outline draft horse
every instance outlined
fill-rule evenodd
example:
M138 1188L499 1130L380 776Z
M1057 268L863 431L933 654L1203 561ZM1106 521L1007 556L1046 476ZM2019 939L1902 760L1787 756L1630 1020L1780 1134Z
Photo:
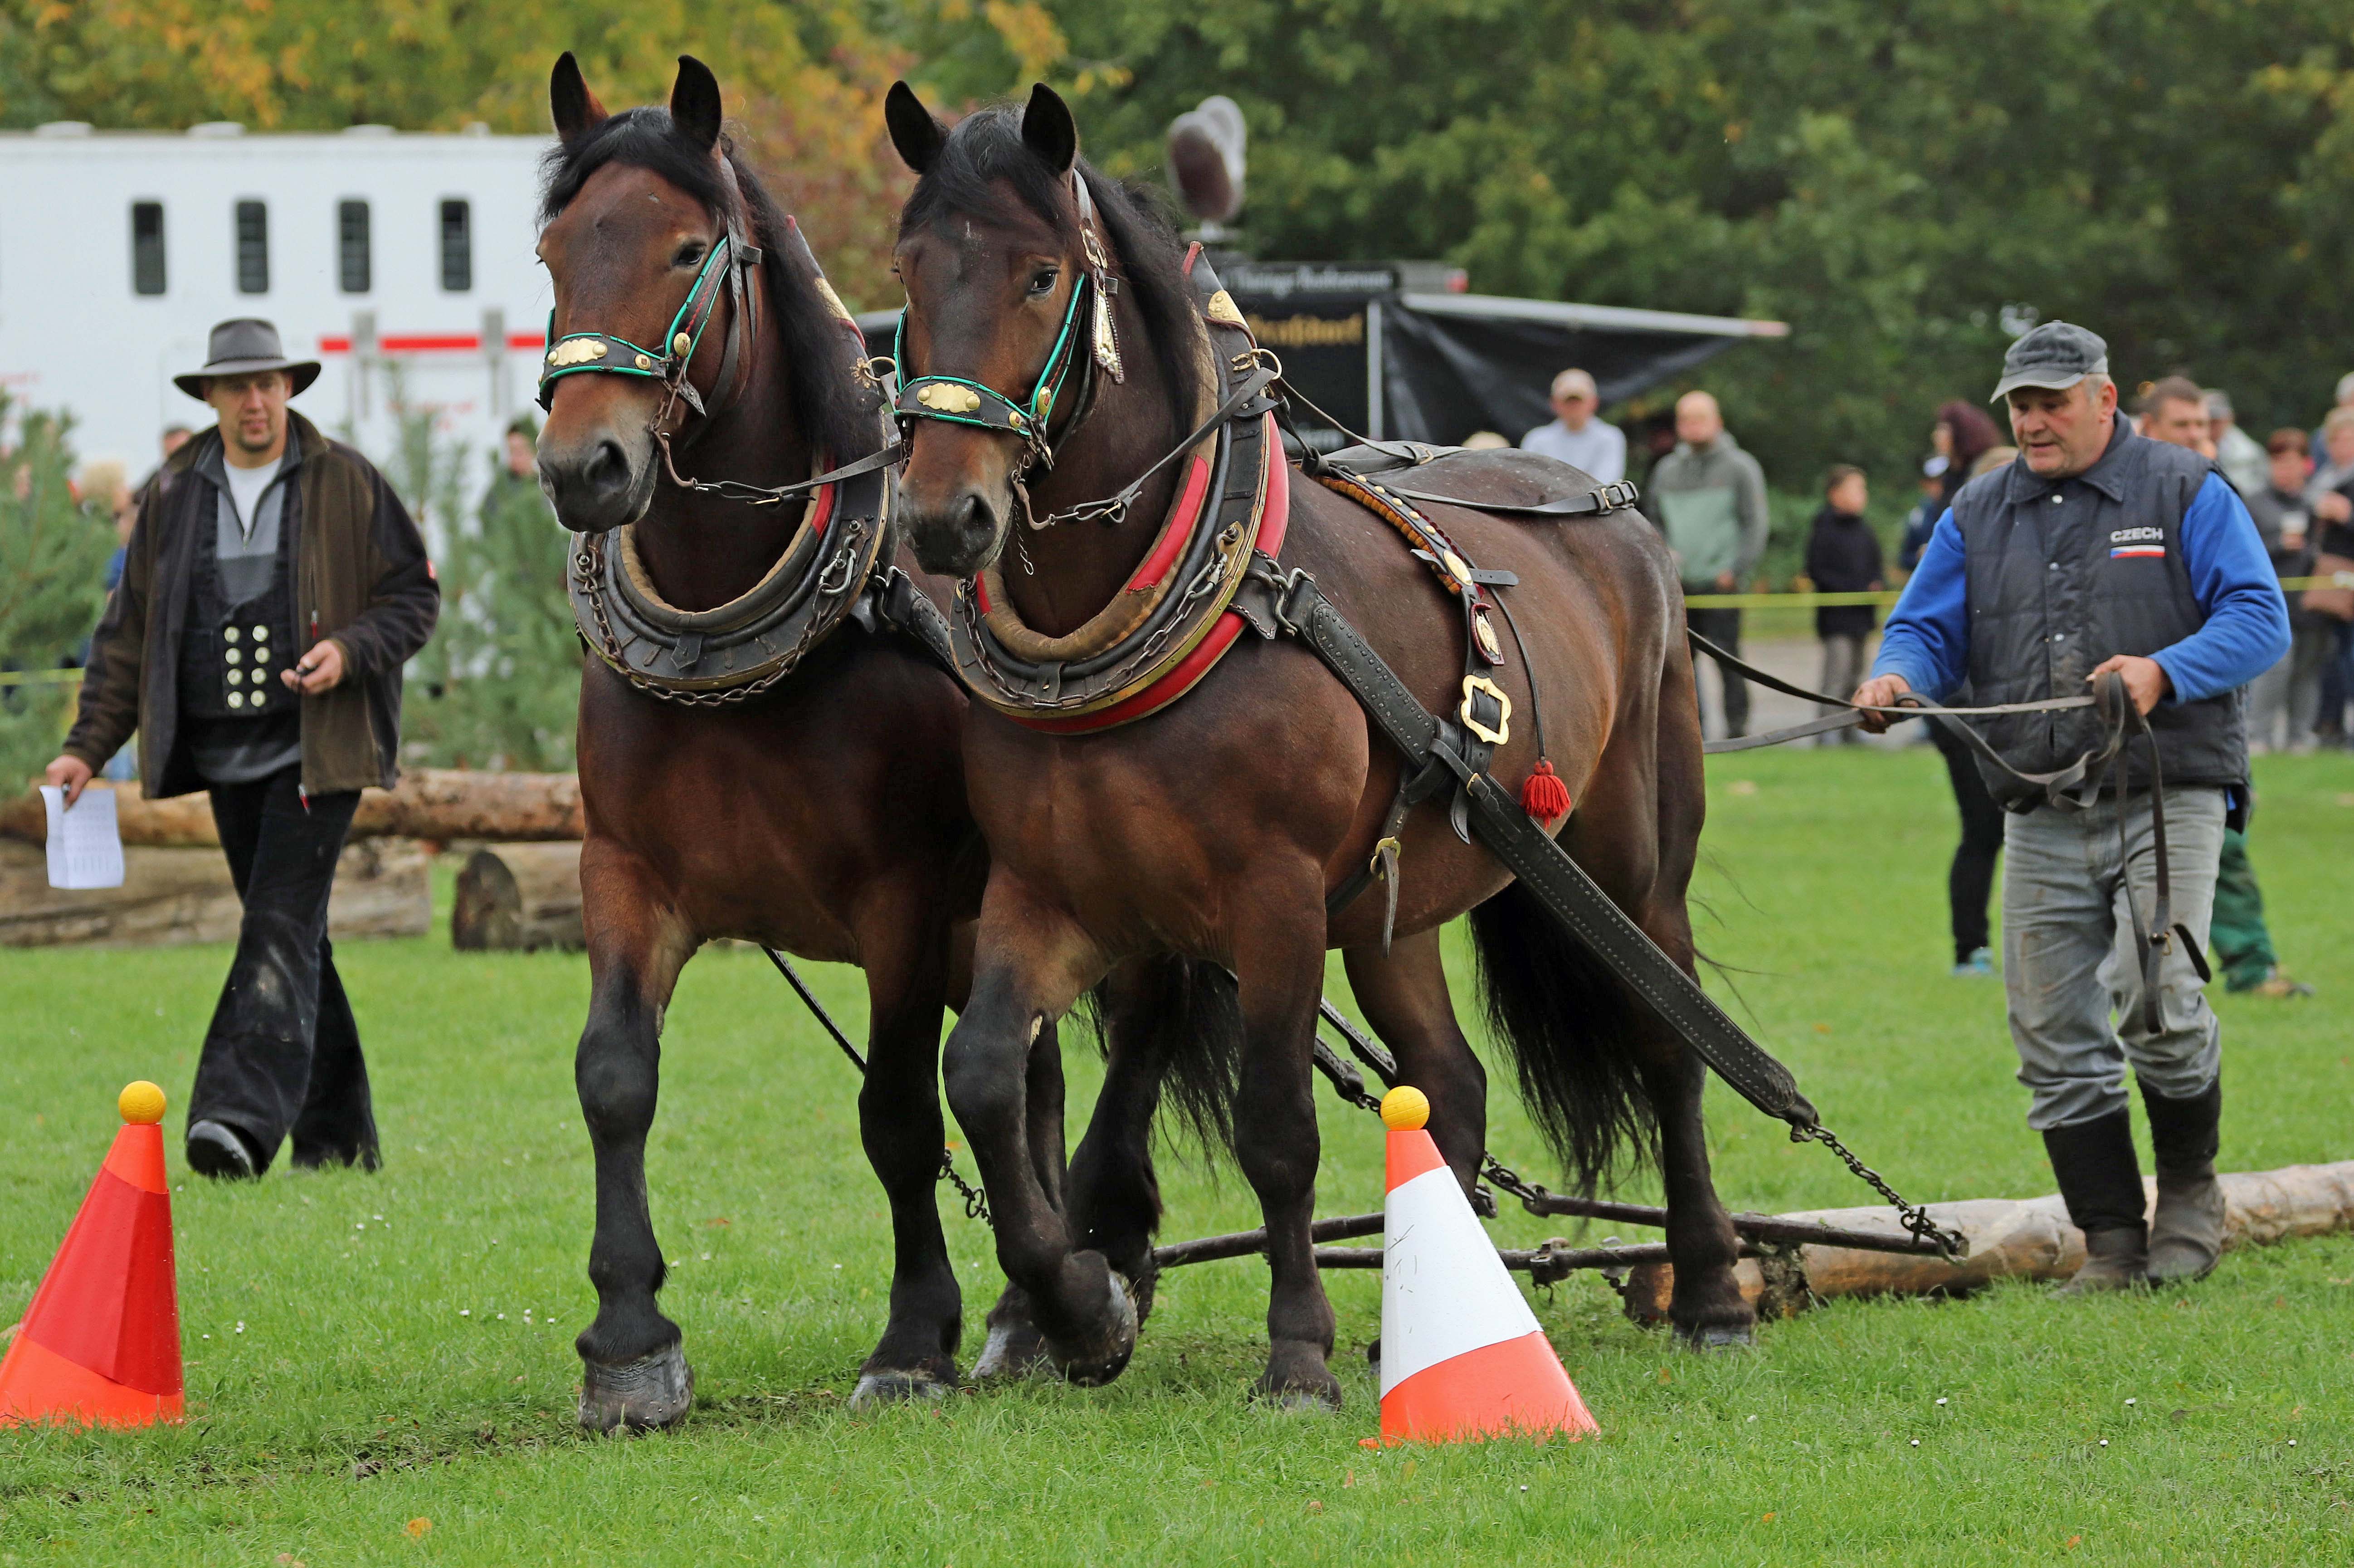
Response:
M854 1401L940 1393L956 1385L961 1307L933 1194L943 1140L936 1067L943 1007L956 984L951 923L976 909L983 855L968 812L957 744L966 704L958 687L890 618L913 586L895 570L885 424L852 323L797 232L723 133L720 90L705 66L683 57L669 105L605 112L568 52L555 66L551 93L558 143L547 158L539 251L554 282L538 469L562 524L579 535L567 581L587 647L577 748L587 828L580 869L592 990L575 1077L595 1154L596 1224L588 1266L599 1308L576 1345L586 1367L578 1419L591 1428L663 1426L684 1417L693 1392L679 1327L656 1306L666 1270L649 1214L643 1152L656 1108L662 1017L682 967L703 942L728 936L864 969L871 1005L868 1071L859 1101L862 1142L889 1200L896 1255L886 1328L863 1368ZM883 453L862 471L763 505L681 478L681 469L754 487L787 488Z
M1556 778L1569 791L1546 826L1605 893L1689 976L1694 955L1685 900L1703 816L1702 744L1676 577L1658 532L1629 509L1563 524L1432 503L1454 592L1372 511L1283 462L1265 395L1265 366L1231 300L1146 206L1081 160L1073 116L1050 90L943 127L901 83L885 102L893 142L919 179L904 211L896 258L906 292L897 408L909 432L900 511L917 560L958 583L951 621L972 703L963 737L968 792L991 853L970 1000L946 1046L946 1090L988 1182L1001 1260L1064 1375L1083 1383L1116 1377L1131 1353L1154 1217L1142 1136L1162 1065L1218 1047L1214 1028L1133 1053L1116 1025L1106 1089L1072 1166L1067 1206L1039 1181L1023 1112L1033 1038L1118 966L1178 965L1197 988L1227 986L1239 1031L1228 1106L1235 1155L1263 1205L1270 1265L1269 1355L1258 1392L1285 1404L1337 1404L1332 1315L1315 1267L1310 1232L1319 1150L1310 1061L1326 950L1339 948L1366 1017L1432 1102L1438 1145L1468 1187L1483 1146L1485 1075L1458 1026L1439 959L1441 926L1469 910L1491 1017L1511 1047L1525 1099L1568 1163L1590 1181L1628 1150L1654 1152L1665 1176L1675 1328L1695 1346L1748 1341L1755 1319L1734 1282L1736 1234L1712 1185L1702 1127L1702 1062L1451 820L1445 792L1400 795L1404 758L1326 664L1243 607L1235 577L1305 572L1429 710L1484 720L1492 779ZM1506 656L1461 553L1490 575L1510 573L1520 658ZM1477 715L1464 671L1476 637L1494 667ZM1344 900L1370 864L1384 874L1381 894Z

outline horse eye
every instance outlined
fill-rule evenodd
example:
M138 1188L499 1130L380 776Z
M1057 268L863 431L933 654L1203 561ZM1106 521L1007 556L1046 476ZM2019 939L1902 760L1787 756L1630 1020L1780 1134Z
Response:
M705 253L705 246L700 240L691 240L682 245L674 259L674 264L681 267L691 266L698 262Z
M1053 291L1058 277L1057 270L1051 268L1044 268L1034 273L1029 287L1029 295L1034 298L1045 296Z

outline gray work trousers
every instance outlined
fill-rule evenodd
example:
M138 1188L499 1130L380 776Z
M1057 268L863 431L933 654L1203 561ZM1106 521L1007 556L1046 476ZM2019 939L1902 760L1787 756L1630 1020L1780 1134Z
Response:
M2065 813L2046 806L2006 819L2003 937L2009 1025L2020 1061L2020 1080L2032 1091L2028 1124L2038 1131L2098 1118L2127 1107L2123 1075L2128 1060L2142 1086L2169 1098L2194 1098L2216 1079L2220 1064L2220 1023L2179 937L2160 968L2160 1031L2147 1030L2126 896L2129 894L2146 923L2153 911L2156 864L2147 794L2126 796L2121 853L2118 801L2109 794L2084 810ZM2173 916L2204 952L2226 815L2223 790L2211 787L2172 787L2164 791Z
M2334 627L2308 624L2295 627L2291 652L2248 686L2247 722L2252 750L2305 752L2315 748L2314 726L2319 712L2325 671L2337 650Z

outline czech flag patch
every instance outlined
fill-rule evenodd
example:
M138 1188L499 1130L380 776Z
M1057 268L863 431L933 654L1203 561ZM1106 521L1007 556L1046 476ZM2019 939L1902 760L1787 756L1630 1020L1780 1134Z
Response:
M2111 558L2147 557L2162 557L2167 554L2164 545L2132 545L2115 547L2110 552Z

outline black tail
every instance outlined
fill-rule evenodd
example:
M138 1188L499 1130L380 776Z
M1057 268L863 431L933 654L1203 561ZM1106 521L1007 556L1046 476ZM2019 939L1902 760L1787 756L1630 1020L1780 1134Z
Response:
M1637 1066L1634 1045L1642 1020L1638 1001L1600 959L1574 939L1532 895L1516 882L1473 909L1469 916L1490 1031L1511 1045L1524 1105L1582 1191L1592 1192L1629 1155L1634 1162L1657 1162L1658 1118Z
M1172 1108L1206 1152L1233 1151L1233 1118L1245 1034L1235 977L1215 962L1168 956L1133 965L1128 984L1090 992L1086 1001L1107 1049L1115 1033L1133 1084L1156 1086L1162 1106Z

